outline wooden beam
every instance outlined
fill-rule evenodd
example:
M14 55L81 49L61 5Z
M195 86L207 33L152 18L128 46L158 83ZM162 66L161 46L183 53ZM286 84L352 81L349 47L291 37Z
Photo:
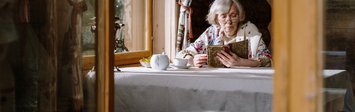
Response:
M96 59L94 55L92 56L83 56L83 69L92 69L95 65L96 60L95 62Z
M124 60L136 58L149 57L151 53L150 51L138 51L136 52L131 52L121 53L115 54L115 60L119 61Z
M89 69L93 66L94 62L96 63L95 67L96 71L97 95L97 111L102 112L109 112L114 111L114 79L113 68L114 64L122 64L137 63L140 58L144 57L148 57L152 55L152 27L151 23L152 19L152 0L145 0L145 26L144 28L146 40L147 43L145 47L146 51L141 51L125 53L118 53L114 55L113 51L114 47L114 16L115 12L114 7L114 0L103 0L101 1L96 1L96 11L95 11L97 19L96 18L97 27L97 31L95 34L95 38L97 45L96 49L95 56L87 56L83 58L84 69Z
M301 111L310 112L322 112L322 93L321 91L323 78L321 69L322 64L321 55L319 52L322 48L322 41L320 41L322 37L322 28L321 23L317 21L322 19L320 4L324 1L314 0L291 0L287 1L281 0L274 0L273 3L273 37L274 39L273 52L275 72L274 77L274 95L273 101L274 103L273 112L297 112Z
M124 65L136 63L139 63L139 60L143 58L133 58L133 59L119 60L115 60L114 64L115 62L115 65Z
M147 57L151 56L151 52L149 51L138 51L134 52L118 53L114 55L115 61L114 65L119 65L126 64L135 63L139 62L140 59L142 59L142 57ZM83 70L92 69L93 66L95 66L95 56L93 55L91 56L84 56L83 59ZM124 63L119 63L122 61L124 61Z
M324 69L322 65L324 65L323 58L324 58L323 55L318 51L323 51L325 47L324 46L323 41L324 43L323 39L325 36L323 31L325 26L324 23L325 18L324 15L325 9L324 7L325 1L321 0L318 0L317 3L316 14L317 12L316 20L317 22L316 27L317 29L316 38L314 43L316 43L316 49L315 53L316 61L316 74L319 74L314 77L317 79L315 83L316 83L316 99L315 101L317 102L316 107L318 112L323 112L324 110L323 99L324 101L323 91L323 78L324 80L322 73L323 75L323 69Z
M96 91L95 90L97 99L96 97L97 112L105 112L105 99L104 101L105 96L104 87L105 87L104 82L104 75L98 75L101 74L105 74L104 69L105 65L104 61L100 61L103 60L104 60L104 55L101 54L102 52L103 54L105 49L103 45L105 44L103 38L98 38L100 35L100 37L104 37L105 36L104 33L104 12L105 0L98 2L98 0L96 0L95 3L95 13L97 18L96 21L97 25L97 29L95 33L95 43L96 41L95 48L96 50L95 55L96 55L95 59L96 79L96 86L97 84ZM85 59L83 62L84 68L86 64L87 66Z
M274 75L274 81L273 108L273 112L287 112L288 110L288 87L288 75L287 75L289 71L288 66L282 66L285 65L289 65L288 59L289 55L289 47L288 42L289 44L289 38L288 38L290 34L289 32L290 28L288 22L289 24L289 14L290 8L289 10L290 1L286 0L274 0L273 5L272 16L273 20L272 23L272 27L273 35L272 33L273 40L272 51L275 72Z
M145 50L148 50L150 53L149 57L151 54L152 56L153 50L152 52L153 47L152 42L153 41L152 38L152 28L153 30L152 23L152 0L145 0L145 17L144 28L146 40L145 41L146 43Z
M95 37L97 41L96 41L98 45L96 55L96 64L97 62L96 69L96 76L97 82L96 82L98 86L97 89L97 100L98 112L113 112L114 110L114 79L113 68L114 64L113 60L114 60L114 24L114 16L115 12L114 7L114 0L101 0L100 2L96 1L97 7L96 13L97 21L97 32Z

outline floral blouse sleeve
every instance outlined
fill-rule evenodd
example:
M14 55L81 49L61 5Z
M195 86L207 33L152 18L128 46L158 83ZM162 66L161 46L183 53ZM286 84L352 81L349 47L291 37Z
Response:
M271 54L269 50L266 46L263 40L261 39L259 43L259 45L257 49L257 57L256 59L260 62L259 67L271 67L272 65L272 58ZM252 56L249 56L249 60L251 57Z
M188 48L181 51L175 56L178 58L182 58L186 56L188 54L192 54L190 55L194 56L198 54L205 54L207 53L206 49L208 45L222 45L221 40L221 35L220 28L216 26L213 25L208 28L200 35L198 39L197 38L193 44L192 42Z

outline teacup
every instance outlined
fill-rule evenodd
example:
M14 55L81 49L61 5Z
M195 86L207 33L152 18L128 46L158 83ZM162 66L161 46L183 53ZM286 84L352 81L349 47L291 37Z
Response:
M188 60L189 59L180 58L177 58L173 59L173 65L176 66L187 66Z

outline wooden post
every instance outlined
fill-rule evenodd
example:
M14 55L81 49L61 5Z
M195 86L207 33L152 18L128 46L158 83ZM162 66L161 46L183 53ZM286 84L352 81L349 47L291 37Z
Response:
M95 36L97 44L96 57L96 72L97 94L97 107L98 105L97 111L100 112L113 112L114 110L114 70L114 60L114 38L115 40L114 31L114 16L115 12L114 7L114 0L102 0L100 1L96 1L97 7L96 13L97 21L97 32Z
M322 91L322 83L323 79L322 70L322 55L319 53L322 49L322 19L322 0L272 0L273 4L272 16L273 20L272 29L273 27L273 55L275 72L274 77L273 112L323 112L322 103L323 98Z

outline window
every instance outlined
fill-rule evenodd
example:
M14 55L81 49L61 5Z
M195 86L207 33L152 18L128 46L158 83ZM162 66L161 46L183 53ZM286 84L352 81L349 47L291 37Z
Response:
M114 65L123 65L127 64L138 63L140 59L144 57L148 57L152 55L152 44L151 37L152 33L151 22L152 13L149 9L151 6L151 2L144 2L136 0L114 0L115 5L113 5L115 13L115 15L111 15L113 18L118 17L121 19L120 24L124 24L123 29L120 36L119 35L120 40L124 39L124 46L122 46L122 42L119 47L126 47L127 49L119 48L116 52L114 58ZM91 55L86 55L83 59L83 65L84 70L89 71L95 64L95 60L94 62L95 57ZM115 24L115 20L110 23ZM114 35L117 32L113 33ZM112 35L110 36L116 36ZM111 40L114 41L114 39Z

